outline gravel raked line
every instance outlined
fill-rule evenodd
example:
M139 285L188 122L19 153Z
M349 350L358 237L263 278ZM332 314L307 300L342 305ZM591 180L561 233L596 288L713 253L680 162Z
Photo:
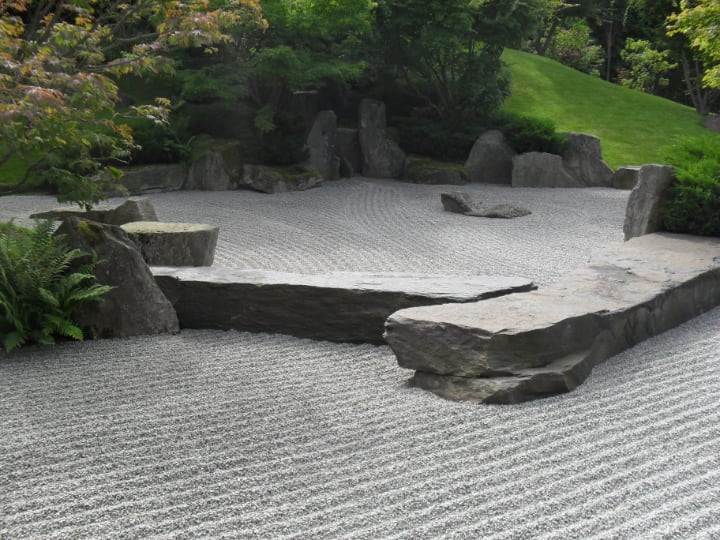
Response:
M720 308L606 361L573 393L515 406L481 406L446 401L407 384L412 372L398 368L389 347L325 343L276 335L186 330L178 335L29 347L0 359L0 538L74 538L720 538ZM546 284L585 262L593 251L620 240L626 192L602 189L536 190L477 185L461 189L489 202L509 202L532 209L533 215L511 221L463 217L442 212L438 193L458 187L417 186L383 181L355 180L332 183L308 192L268 196L249 192L152 194L160 219L218 224L221 228L215 265L314 273L335 270L434 272L518 275ZM0 219L24 218L32 211L57 205L48 197L0 197Z

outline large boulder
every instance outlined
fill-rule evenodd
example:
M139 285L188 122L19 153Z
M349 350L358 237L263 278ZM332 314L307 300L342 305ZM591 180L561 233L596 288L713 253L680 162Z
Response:
M506 140L501 131L491 130L480 136L474 144L465 165L469 181L511 185L512 180L513 162L516 153Z
M483 206L472 212L465 214L474 217L479 217L505 219L511 219L528 215L532 213L531 211L525 208L506 203L501 203L492 205Z
M453 213L457 213L465 215L477 211L477 203L475 203L467 192L453 191L455 192L449 192L441 193L441 202L445 211Z
M231 179L225 170L224 161L221 152L211 152L200 157L191 164L187 180L184 186L185 190L198 190L217 191L228 190L234 187Z
M143 259L137 246L120 227L70 217L64 220L56 233L65 235L70 245L95 254L97 258L95 274L98 283L114 287L111 291L101 297L99 301L82 305L74 317L75 321L83 330L87 338L113 338L179 332L179 327L177 315L172 305L158 287L148 266Z
M359 114L360 131L359 138L362 155L362 172L365 177L386 178L399 178L404 175L406 164L406 156L397 143L388 136L384 103L375 100L363 99L360 105Z
M639 236L662 230L662 207L664 203L666 191L673 181L674 177L672 167L661 165L646 165L640 168L636 187L631 191L626 208L626 214L623 229L626 240Z
M337 128L336 132L337 138L337 149L340 161L340 175L343 177L352 177L362 173L362 152L360 147L359 130L351 128Z
M612 179L612 188L624 190L632 190L637 184L640 167L636 166L626 166L620 167L614 172Z
M324 180L317 171L311 168L298 166L282 167L276 167L246 164L243 169L243 176L238 186L265 193L277 193L306 190L321 184Z
M220 227L204 224L182 223L146 222L141 221L126 224L121 227L139 245L143 258L149 265L166 266L212 266Z
M565 166L569 173L583 186L612 186L613 171L602 158L600 138L589 134L579 133L569 133L567 137L567 145L562 157Z
M131 197L119 205L95 207L90 210L85 210L78 208L58 208L47 211L31 214L29 218L60 221L68 217L75 217L107 224L119 226L129 222L138 221L157 221L157 216L154 207L147 197Z
M340 158L338 157L337 128L337 119L334 111L326 110L318 113L306 141L306 147L309 152L309 164L320 173L324 180L335 180L339 178L340 166Z
M541 152L529 152L513 157L512 187L582 187L581 183L570 174L564 166L562 158L558 155Z
M187 181L188 171L185 165L181 164L155 164L153 165L142 165L123 168L123 175L120 182L127 190L127 192L134 195L155 192L161 192L181 190Z

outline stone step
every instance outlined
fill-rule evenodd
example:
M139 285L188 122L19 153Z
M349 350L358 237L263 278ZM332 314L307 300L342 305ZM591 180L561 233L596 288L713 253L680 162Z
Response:
M518 402L571 390L585 379L595 364L652 336L667 330L720 304L720 239L658 233L635 238L623 244L614 245L592 258L588 265L569 274L556 284L539 290L479 302L410 308L395 313L387 320L385 338L395 353L400 366L416 370L415 380L418 385L448 398L497 403Z
M414 306L458 302L470 302L535 288L531 281L521 278L490 276L459 276L393 273L362 273L340 272L312 275L214 267L198 268L151 267L157 283L176 308L181 327L232 329L255 332L281 333L308 338L335 341L381 343L385 319L395 311Z

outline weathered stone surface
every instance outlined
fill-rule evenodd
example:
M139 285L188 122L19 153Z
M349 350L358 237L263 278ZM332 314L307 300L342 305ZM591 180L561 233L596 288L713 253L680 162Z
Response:
M318 113L306 141L306 146L309 152L309 164L320 173L324 180L335 180L339 178L340 164L340 158L338 157L337 138L337 118L333 111L326 110Z
M157 221L157 216L153 206L149 199L145 197L130 197L121 204L114 206L100 206L87 211L79 208L58 208L43 212L34 213L29 216L34 219L51 220L59 221L69 217L74 217L117 226L134 221Z
M486 206L482 206L474 211L467 213L466 215L477 217L509 219L530 215L532 212L528 209L505 203Z
M154 165L142 165L123 168L123 175L120 182L127 190L132 195L154 192L158 192L173 191L182 189L187 180L188 171L184 164L156 164Z
M362 99L359 110L359 139L362 156L362 174L367 177L384 178L399 178L404 175L406 164L406 156L395 141L388 137L385 113L385 105L379 101Z
M613 170L603 161L600 139L593 135L581 133L569 133L567 137L567 147L562 157L565 166L569 173L581 184L585 186L612 186Z
M473 202L469 194L465 192L454 191L454 192L441 193L441 202L445 211L462 214L466 215L477 211L477 207L478 203Z
M321 184L323 179L318 172L313 169L304 167L274 167L259 165L245 165L243 169L243 175L239 185L241 187L265 193L277 193L306 190Z
M187 190L194 190L217 191L229 190L233 188L234 184L229 175L225 170L225 165L223 157L220 152L211 152L200 157L193 162L190 167L187 180L183 188Z
M720 116L712 114L714 115L708 115L703 118L703 126L708 129L716 133L720 133Z
M337 128L336 132L337 136L337 148L340 161L340 175L343 177L352 177L362 173L362 152L360 147L359 134L359 130L350 128Z
M620 167L614 172L612 180L612 185L615 189L632 190L637 185L640 168L639 166L627 166L623 167Z
M217 226L202 224L152 222L132 222L122 226L123 230L130 235L139 246L144 260L150 265L179 266L212 266L219 230Z
M407 163L404 180L419 184L432 185L463 185L467 184L467 173L457 165L450 163L443 163L425 159L415 158L408 158Z
M58 230L58 234L65 234L71 246L97 254L95 274L98 283L113 286L112 290L95 302L82 305L73 318L83 330L86 338L109 338L179 332L177 315L171 304L158 287L149 268L142 258L139 249L121 228L71 217L65 220Z
M512 187L582 187L582 184L567 171L560 156L542 152L529 152L513 157Z
M322 340L381 343L384 321L393 312L403 307L453 302L466 302L534 288L531 282L525 279L490 276L446 276L419 274L379 274L335 272L321 275L308 275L221 268L202 269L154 267L153 271L159 285L174 305L179 315L181 326L189 328L231 328L255 332L275 332Z
M501 131L491 130L480 136L473 146L465 165L469 181L509 185L512 181L513 159L517 154L507 142Z
M594 365L648 338L671 328L720 304L720 239L658 233L640 237L612 246L592 259L588 266L571 273L554 285L543 289L472 303L411 308L394 313L387 321L385 338L396 354L399 365L422 372L415 380L419 385L451 398L490 402L518 402L572 389L586 377Z
M625 240L661 230L662 222L662 206L664 202L666 191L673 181L673 170L670 166L658 165L645 165L639 169L637 186L631 192L626 209L626 215L623 227Z

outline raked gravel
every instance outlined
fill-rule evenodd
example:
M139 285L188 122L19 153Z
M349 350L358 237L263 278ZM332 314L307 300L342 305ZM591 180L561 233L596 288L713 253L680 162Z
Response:
M0 358L0 539L30 538L331 538L720 538L720 308L608 360L571 394L513 406L481 406L446 401L408 385L411 372L398 368L388 347L317 342L276 335L187 330L177 335L30 347ZM540 286L585 263L592 252L620 240L627 192L604 189L524 189L479 185L462 188L488 203L508 202L529 208L534 214L514 220L472 218L443 212L438 194L458 187L421 186L353 178L302 193L265 195L248 192L183 192L150 195L161 220L219 224L216 265L312 273L339 270L512 275L533 278ZM52 197L0 197L0 219L26 223L29 212L57 206Z

